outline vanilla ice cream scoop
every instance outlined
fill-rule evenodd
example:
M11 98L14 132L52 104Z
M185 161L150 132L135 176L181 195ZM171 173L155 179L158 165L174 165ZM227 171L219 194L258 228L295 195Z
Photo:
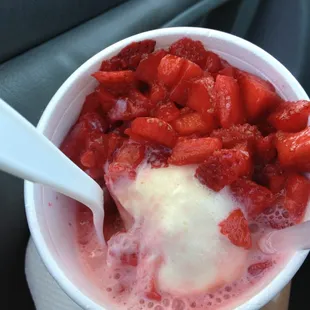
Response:
M136 223L142 223L142 232L141 248L148 248L156 256L160 256L162 260L158 270L157 283L159 289L174 294L184 295L208 291L238 278L244 267L248 251L234 245L224 236L220 232L218 224L223 220L227 218L231 211L237 208L228 190L224 189L218 193L213 191L200 183L194 176L196 166L185 166L181 167L171 166L167 168L152 169L147 166L138 170L136 179L132 181L124 179L110 185L110 189L121 205L133 218Z

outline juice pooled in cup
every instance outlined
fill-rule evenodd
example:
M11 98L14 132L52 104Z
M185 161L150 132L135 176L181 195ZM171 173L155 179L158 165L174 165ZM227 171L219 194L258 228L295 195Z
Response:
M259 249L256 242L266 232L296 224L303 220L309 200L310 183L303 173L310 171L310 130L307 126L310 105L308 101L286 102L277 94L272 84L256 76L233 67L214 53L205 49L201 42L184 37L165 49L155 50L156 41L150 40L132 43L111 59L103 61L100 70L92 75L100 82L94 92L87 96L78 120L65 139L61 148L64 153L103 187L105 195L105 212L104 233L108 247L102 248L98 243L92 222L92 213L80 204L77 213L77 240L80 258L87 274L102 290L103 299L118 309L231 309L251 297L279 271L292 253L265 255Z

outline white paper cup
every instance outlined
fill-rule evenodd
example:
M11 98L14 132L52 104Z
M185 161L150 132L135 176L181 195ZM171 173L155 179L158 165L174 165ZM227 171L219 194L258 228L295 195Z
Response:
M185 36L202 41L206 48L215 52L233 65L237 67L256 74L270 81L276 88L279 94L287 100L309 99L307 95L299 83L285 67L265 51L254 45L242 39L226 33L208 29L184 27L160 29L139 34L123 40L101 51L86 62L69 77L56 93L45 110L38 124L38 130L43 133L55 144L59 145L77 118L82 106L85 96L95 89L96 81L90 75L99 69L102 60L112 57L131 42L152 39L156 40L158 48L165 48L175 41ZM75 240L75 203L70 199L55 192L49 188L36 184L25 182L25 202L28 221L33 239L42 258L49 271L66 293L78 304L85 309L111 309L111 305L104 304L100 291L83 273L80 262L78 258ZM263 289L252 298L236 309L242 310L259 309L275 296L291 279L300 267L309 251L303 251L295 254L280 273Z

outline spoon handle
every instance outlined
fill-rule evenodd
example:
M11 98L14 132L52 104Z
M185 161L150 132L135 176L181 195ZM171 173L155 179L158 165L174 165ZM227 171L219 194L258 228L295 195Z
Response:
M95 217L99 223L103 218L103 192L99 185L70 160L50 141L42 134L30 123L0 98L0 143L1 147L0 156L0 169L15 176L34 182L50 186L55 190L80 202L86 205L92 210Z
M307 221L300 224L295 225L281 230L276 230L268 233L262 237L259 241L259 246L262 251L267 254L273 254L282 252L290 250L303 250L310 249L310 221Z

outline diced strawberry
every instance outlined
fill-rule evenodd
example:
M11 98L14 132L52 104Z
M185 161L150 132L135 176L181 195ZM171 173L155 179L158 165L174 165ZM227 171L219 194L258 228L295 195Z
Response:
M107 172L108 177L112 182L116 182L119 178L126 177L127 177L131 180L135 180L136 176L136 172L135 169L133 169L125 164L120 163L116 162L113 161L113 162L109 164L108 169L108 174Z
M98 113L90 112L83 115L79 118L79 122L85 122L85 123L88 128L90 132L95 131L97 131L103 133L108 129L108 124L106 120L101 117Z
M222 69L222 66L220 57L216 54L212 52L208 51L207 54L206 61L203 67L206 70L211 73L215 73Z
M193 62L187 61L181 71L183 71L180 76L179 81L176 85L171 91L170 95L170 99L184 106L187 102L188 88L190 85L190 80L194 78L202 77L203 76L203 72L201 68Z
M154 111L154 117L165 121L166 122L170 122L174 120L179 117L180 113L180 111L173 102L169 102L165 104L161 104L156 107Z
M128 121L133 119L137 117L145 116L149 116L149 111L152 106L151 101L140 92L135 89L131 89L128 93L127 97L119 97L113 106L108 113L109 119L114 122L119 120Z
M299 174L295 173L291 173L288 177L285 187L285 192L286 192L284 204L284 208L289 212L290 216L294 221L296 223L300 223L303 218L305 211L310 195L310 181L305 177Z
M251 234L249 228L248 223L244 215L240 209L236 209L230 213L228 217L219 224L220 228L220 232L228 238L232 244L245 249L249 250L252 246Z
M236 69L234 67L230 66L226 67L218 72L219 75L229 76L235 78L237 77Z
M273 264L271 260L268 260L266 261L253 264L248 267L248 273L252 276L257 276L261 274L267 269L271 267Z
M115 181L118 177L126 175L133 179L136 174L135 170L137 167L143 160L145 156L145 145L139 144L135 142L130 141L126 141L117 152L114 156L113 162L109 166L109 176Z
M89 136L95 133L102 135L107 128L107 124L103 118L99 115L95 113L87 113L82 115L76 124L72 128L62 143L60 148L64 154L68 157L74 162L79 165L81 152L83 152L85 148L85 144Z
M117 98L114 96L102 86L100 86L96 88L96 93L99 99L99 101L101 105L102 110L106 113L116 104Z
M147 83L151 84L157 80L157 70L160 62L163 57L168 53L164 50L162 49L150 54L145 58L140 61L139 65L136 70L135 74L138 79Z
M164 102L165 102L168 97L168 93L166 88L162 83L158 82L152 84L149 93L149 98L151 102L152 105L155 106Z
M118 57L116 55L109 60L106 60L102 61L100 69L100 71L119 71L123 70L128 69L128 67L124 61Z
M277 106L281 102L281 98L277 95L270 83L254 75L245 72L239 71L238 76L240 86L243 97L247 115L250 120L255 120L260 117L264 115L264 113L269 111Z
M310 126L305 129L297 133L288 133L278 132L276 136L276 146L278 153L278 157L281 165L284 167L296 168L304 172L310 171L310 160L309 162L310 154Z
M140 61L145 54L153 53L156 43L154 40L145 40L138 42L134 42L130 44L121 50L117 55L113 57L109 60L106 60L102 62L100 70L103 71L114 71L131 69L132 70L136 69Z
M194 110L188 107L183 107L185 108L181 108L180 111L180 116L182 116L186 114L189 114L195 112Z
M265 121L267 120L265 119L263 120L262 121L257 123L256 125L259 130L263 136L266 136L273 133L276 133L277 130L269 123Z
M145 109L150 110L152 107L153 109L153 104L151 102L149 98L148 98L139 91L136 89L132 89L128 92L128 96L129 100L133 102L135 106L147 108Z
M160 294L158 292L156 288L155 281L156 280L152 279L150 285L150 287L146 293L145 291L145 295L148 299L158 301L160 302L162 298Z
M215 151L221 149L222 145L221 141L216 138L210 138L205 138L191 139L180 142L178 142L172 150L171 156L168 160L169 164L177 165L198 164L202 162Z
M204 77L191 82L188 92L188 99L186 105L192 109L200 113L206 122L214 121L214 110L210 93L213 90L214 82L213 78L211 77L212 81L210 85L210 77Z
M155 118L139 117L132 121L131 128L131 133L138 135L148 141L161 144L169 147L173 147L176 142L176 133L171 125L162 120Z
M81 163L84 167L91 168L93 168L96 164L96 156L95 152L91 150L87 150L82 154L80 159Z
M258 138L256 142L256 159L258 162L267 163L276 158L277 154L277 152L275 146L275 134L270 134L269 136L263 137Z
M157 168L168 167L168 158L170 157L171 153L171 149L165 147L161 147L157 146L156 148L153 147L149 148L147 153L148 153L147 163L151 165L152 168Z
M185 37L177 41L170 46L169 51L170 54L185 58L195 63L201 67L205 67L207 53L201 41L195 41L189 38Z
M119 135L114 133L111 133L107 134L107 144L108 152L105 152L108 160L111 160L112 156L113 156L115 151L120 148L123 143L124 143L125 139Z
M92 92L92 93L86 96L83 106L81 111L80 116L90 112L94 112L98 113L100 109L100 101L98 97L96 92Z
M204 161L197 169L195 175L201 183L207 186L215 191L219 191L227 185L229 185L235 181L240 177L247 175L251 172L252 168L250 155L246 152L240 150L232 149L222 149L215 152Z
M252 125L245 123L247 124L239 125L234 125L229 128L225 129L224 128L215 130L210 134L211 137L215 137L221 139L223 143L223 147L226 148L231 148L238 144L245 142L248 142L250 147L254 146L256 142L257 139L261 137L261 135L256 126L252 126Z
M156 41L152 40L145 40L137 42L133 42L121 50L117 55L120 58L124 61L125 61L128 67L129 68L133 70L137 67L141 59L145 54L149 54L153 52L156 44Z
M276 194L283 190L286 182L287 176L285 172L283 170L278 163L274 163L276 164L267 164L263 169L262 174L260 179L261 179L262 184L267 186L271 191L272 193Z
M148 116L149 112L147 108L136 103L132 101L127 97L122 97L118 98L114 106L109 110L108 114L108 118L113 122L121 120L126 121L131 120L137 117L146 116Z
M210 122L208 123L203 120L201 115L197 112L193 112L191 113L183 114L178 118L171 123L176 132L180 135L202 134L202 135L210 133L214 128L215 126L214 122Z
M158 67L158 80L168 87L169 89L173 87L179 82L179 78L181 74L183 71L182 69L186 62L187 61L183 58L182 58L169 54L162 58Z
M135 169L141 163L145 156L145 145L144 145L129 141L126 141L121 147L118 151L114 157L114 162L120 163L130 167L130 168Z
M240 91L238 83L233 77L222 75L217 75L214 89L216 98L216 109L217 113L220 123L223 128L228 128L233 125L245 123L245 116L241 100Z
M286 132L297 132L302 130L307 127L308 118L310 114L310 101L301 100L296 102L284 102L280 104L277 108L268 118L269 123L277 129Z
M201 135L197 134L191 134L193 135L183 136L178 136L177 141L177 143L193 139L196 139L201 138Z
M106 88L108 90L115 94L122 94L126 93L131 89L135 87L136 83L136 79L133 71L127 70L125 71L109 71L111 72L100 71L93 73L92 76L96 78L100 84Z
M239 202L244 204L248 216L253 219L260 214L266 209L272 205L274 201L274 197L271 191L265 187L259 185L252 181L245 179L239 179L231 184L231 189L236 198L240 201Z

